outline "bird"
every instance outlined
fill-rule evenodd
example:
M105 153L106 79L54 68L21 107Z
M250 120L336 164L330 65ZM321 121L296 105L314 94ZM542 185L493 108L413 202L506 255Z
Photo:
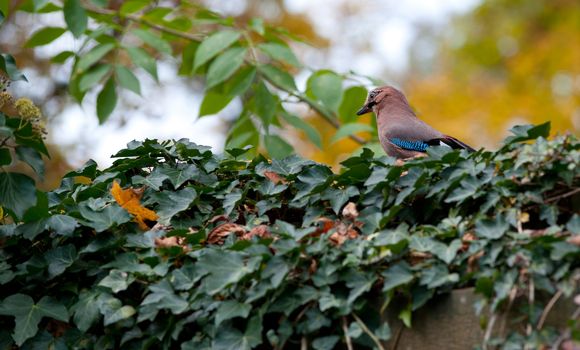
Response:
M464 149L471 153L475 151L472 147L455 138L442 133L418 118L410 106L404 94L395 88L387 85L370 90L363 106L356 112L359 116L373 111L376 115L379 140L383 148L388 155L399 159L413 158L425 155L428 148L434 146L445 146L454 149Z

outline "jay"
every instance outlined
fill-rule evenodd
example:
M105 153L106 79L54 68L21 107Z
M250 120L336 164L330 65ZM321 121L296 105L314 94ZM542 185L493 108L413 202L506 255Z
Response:
M372 111L376 114L380 144L388 155L400 159L410 158L424 155L430 146L446 146L455 149L465 149L471 152L475 151L472 147L450 136L446 135L431 127L416 116L403 93L391 86L383 86L370 91L362 108L356 114L362 115Z

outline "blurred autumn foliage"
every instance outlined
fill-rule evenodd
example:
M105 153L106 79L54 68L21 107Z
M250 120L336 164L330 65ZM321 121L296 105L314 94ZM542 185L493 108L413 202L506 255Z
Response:
M506 130L513 124L538 123L548 120L552 122L554 132L572 131L577 134L580 129L580 39L580 2L572 0L515 1L506 0L492 0L484 2L473 12L457 20L450 35L442 42L436 68L428 75L411 74L405 86L411 101L421 118L444 131L467 141L476 146L494 147L506 134Z
M580 39L580 2L572 0L511 1L507 0L488 0L481 3L474 11L454 20L448 31L438 38L434 35L429 40L439 40L435 62L427 63L412 56L413 65L401 79L402 87L420 118L444 132L455 136L477 147L496 148L499 141L507 135L507 130L515 124L552 122L554 133L570 132L578 134L580 127ZM335 164L360 146L348 139L343 139L334 146L327 142L323 150L313 150L310 154L313 159L330 164ZM332 137L333 131L323 132L325 124L311 120L319 125L326 142Z

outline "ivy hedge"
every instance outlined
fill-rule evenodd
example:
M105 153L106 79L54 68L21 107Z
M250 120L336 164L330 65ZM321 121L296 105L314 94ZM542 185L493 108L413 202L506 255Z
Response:
M251 160L247 149L230 149L220 156L187 140L133 142L114 156L118 158L109 169L99 170L93 161L65 176L59 189L46 193L38 191L34 201L5 196L7 189L2 189L4 218L0 230L0 348L157 349L211 349L376 348L395 334L379 315L395 297L404 323L412 328L412 314L430 299L455 288L474 286L481 299L476 306L494 313L505 308L516 293L527 295L531 287L539 294L573 296L578 294L580 222L580 141L570 134L548 140L549 124L517 127L498 152L481 150L471 154L437 147L429 150L429 156L401 163L367 149L343 162L341 171L335 174L329 167L295 156L270 160L258 155ZM531 326L527 332L509 334L506 338L485 340L509 348L537 347L579 338L578 323L572 318L566 331L539 326L541 315L550 308L531 297L521 312L522 319ZM490 314L481 313L483 328Z

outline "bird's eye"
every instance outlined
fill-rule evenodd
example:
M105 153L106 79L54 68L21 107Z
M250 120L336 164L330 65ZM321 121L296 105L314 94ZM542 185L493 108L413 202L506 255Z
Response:
M374 99L376 97L377 93L376 91L371 91L369 94L369 98L372 99Z

